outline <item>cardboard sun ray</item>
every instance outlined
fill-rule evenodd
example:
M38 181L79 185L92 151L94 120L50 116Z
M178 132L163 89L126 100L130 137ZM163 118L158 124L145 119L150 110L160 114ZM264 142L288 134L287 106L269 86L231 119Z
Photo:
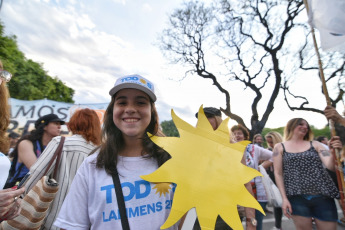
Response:
M249 142L245 141L233 144L229 142L230 136L229 130L227 126L229 118L225 119L217 130L213 130L211 125L208 121L201 106L199 110L198 122L195 128L181 119L172 111L172 118L180 134L180 138L172 137L163 137L151 136L152 141L167 151L173 157L154 172L148 175L140 176L145 180L155 183L164 182L171 182L177 184L176 188L171 212L167 220L161 227L161 229L166 229L174 224L194 206L196 210L202 230L215 228L215 224L218 214L232 229L243 229L237 209L237 205L254 208L264 213L261 207L256 200L247 190L244 185L256 176L262 176L258 171L246 166L241 163L245 148Z

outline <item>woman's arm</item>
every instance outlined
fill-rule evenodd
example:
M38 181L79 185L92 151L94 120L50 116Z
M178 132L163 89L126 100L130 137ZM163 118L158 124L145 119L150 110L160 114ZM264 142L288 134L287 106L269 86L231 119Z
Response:
M36 154L34 152L34 147L32 142L28 140L22 140L18 145L18 162L23 163L29 170L31 167L37 160Z
M283 202L282 207L284 214L285 215L289 218L291 218L292 210L290 203L287 198L284 184L283 173L283 167L282 163L283 149L280 142L276 144L273 150L273 158L274 172L276 184L282 196L282 198Z
M258 153L258 160L262 161L264 162L260 164L265 168L263 169L268 169L269 167L273 165L273 152L270 150L263 148L264 147L255 146L256 150Z
M54 137L49 143L41 155L38 159L32 166L30 169L30 177L26 183L25 184L26 189L25 194L27 194L44 175L45 177L44 173L47 169L48 165L52 158L59 144L59 143ZM51 173L55 166L56 162L54 161L51 166L46 175L48 175Z
M331 155L331 150L326 149L321 143L317 141L313 141L313 145L317 151L320 158L322 162L326 168L332 171L335 171L334 159L332 153ZM333 141L334 143L334 138Z
M264 169L268 169L269 167L273 165L273 162L269 160L264 161L261 165L262 165Z
M269 150L259 146L255 146L255 153L258 154L258 160L263 161L265 161L270 160L272 163L273 152Z

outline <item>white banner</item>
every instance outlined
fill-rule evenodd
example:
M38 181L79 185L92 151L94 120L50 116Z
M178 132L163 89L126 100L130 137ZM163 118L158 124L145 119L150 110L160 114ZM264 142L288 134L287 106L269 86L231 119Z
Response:
M321 43L321 48L326 51L345 51L345 0L308 0L309 12L308 11L309 21L313 27L318 29L320 33Z
M14 131L20 134L26 133L34 129L34 123L38 118L47 114L53 113L66 122L68 122L71 116L77 108L89 108L95 110L98 115L100 119L101 123L103 123L104 114L107 107L109 103L87 104L76 104L60 102L49 100L47 99L30 101L14 99L12 97L9 102L11 106L11 122L9 127L8 132ZM64 125L62 125L63 135L68 133L67 127Z

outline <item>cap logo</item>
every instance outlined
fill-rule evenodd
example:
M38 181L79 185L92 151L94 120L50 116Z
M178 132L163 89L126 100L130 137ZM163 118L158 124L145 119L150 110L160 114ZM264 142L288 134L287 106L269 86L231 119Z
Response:
M150 89L152 90L152 85L144 79L140 78L139 78L136 76L127 76L129 77L125 77L121 79L121 83L134 83L139 84L145 86Z
M146 93L152 100L154 103L156 100L156 96L154 92L154 84L150 82L150 81L139 75L129 75L117 79L113 88L109 91L109 95L114 96L118 91L122 89L129 88L140 90Z

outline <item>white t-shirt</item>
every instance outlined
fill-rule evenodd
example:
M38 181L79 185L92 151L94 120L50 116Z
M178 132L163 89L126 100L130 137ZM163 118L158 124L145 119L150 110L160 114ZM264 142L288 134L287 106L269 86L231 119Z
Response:
M60 228L69 229L78 229L121 230L122 228L112 177L106 173L104 169L100 169L96 168L96 159L97 153L87 157L78 170L58 216L54 224ZM119 157L118 162L118 169L125 202L130 229L141 230L158 230L165 222L170 212L171 208L175 185L170 183L168 191L164 190L164 184L157 184L149 183L138 176L150 174L158 168L157 161L151 158L137 157ZM178 228L178 223L168 229L174 230ZM157 190L156 185L162 188Z
M9 172L11 165L11 163L7 156L0 152L0 190L3 189L4 186L8 177Z
M272 151L269 150L261 147L257 145L249 144L248 144L246 148L246 162L247 166L255 169L258 170L259 161L264 160L270 160L272 163ZM259 201L266 202L267 198L265 190L262 182L262 178L263 177L259 176L254 178L251 182L255 181L257 196L257 200Z
M325 144L320 142L325 149L328 150L329 150L329 149L328 145Z

